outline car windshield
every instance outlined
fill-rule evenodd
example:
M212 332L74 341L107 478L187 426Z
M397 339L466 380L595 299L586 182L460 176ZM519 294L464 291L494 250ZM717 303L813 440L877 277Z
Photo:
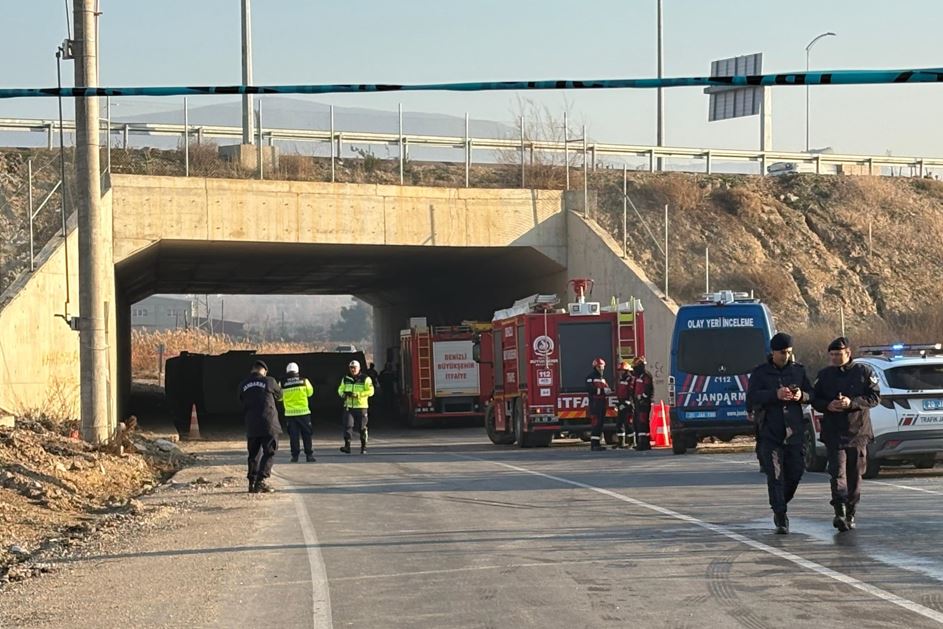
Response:
M901 366L888 369L885 372L889 387L897 389L914 390L943 389L943 363L927 363L923 364Z

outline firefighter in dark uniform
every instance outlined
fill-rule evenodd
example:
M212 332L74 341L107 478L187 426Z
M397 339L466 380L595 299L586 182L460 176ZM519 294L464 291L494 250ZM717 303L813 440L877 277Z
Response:
M604 373L606 363L603 358L596 358L593 362L593 369L588 375L586 379L587 392L589 397L589 412L592 424L591 433L591 451L603 451L607 448L601 442L608 403L608 397L612 392L605 378Z
M343 399L344 407L344 445L340 449L343 453L350 454L350 444L353 431L357 430L360 434L361 454L365 454L367 450L368 434L368 402L370 397L374 395L373 380L362 371L359 361L353 359L349 364L349 373L343 377L338 388L338 395Z
M802 406L810 401L813 389L803 366L793 360L792 337L784 333L778 333L772 337L770 344L771 353L767 361L754 368L750 376L746 399L747 405L752 411L758 434L758 452L767 480L769 502L774 514L774 525L778 534L789 533L787 506L795 494L804 471L803 445L804 425Z
M812 407L823 414L821 422L821 439L827 450L827 461L831 484L831 504L834 509L833 526L842 532L855 528L855 512L860 499L861 480L867 465L867 446L874 439L869 411L880 403L878 377L869 365L851 360L851 351L847 337L838 337L828 347L829 366L819 372L813 394Z
M634 423L633 410L634 377L631 371L631 367L628 361L623 360L619 365L619 376L617 381L616 392L618 401L617 412L617 449L625 449L627 432L630 423Z
M651 449L650 434L650 416L654 391L653 376L646 368L646 360L644 356L638 356L633 362L632 374L634 378L634 390L633 395L634 417L635 449L641 451Z
M254 363L249 376L240 383L238 391L239 398L243 406L247 437L249 493L268 493L275 490L264 481L270 477L273 464L273 458L277 450L277 437L281 432L278 416L277 403L282 400L282 389L275 379L267 375L268 369L266 363L260 360Z

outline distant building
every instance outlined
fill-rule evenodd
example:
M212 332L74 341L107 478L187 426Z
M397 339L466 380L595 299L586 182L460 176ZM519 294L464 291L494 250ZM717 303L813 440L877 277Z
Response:
M193 327L193 304L192 300L159 296L154 295L132 305L131 310L131 328L151 331L181 329Z

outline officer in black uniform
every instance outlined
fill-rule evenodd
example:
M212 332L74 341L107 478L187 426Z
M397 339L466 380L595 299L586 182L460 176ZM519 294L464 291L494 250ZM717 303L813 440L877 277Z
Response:
M810 402L813 389L803 366L794 361L791 335L779 333L772 337L770 344L771 353L767 361L755 367L750 376L747 394L747 404L757 425L758 444L757 452L767 479L769 502L774 514L774 524L778 534L788 534L787 503L794 497L804 470L803 441L804 422L802 404Z
M869 365L851 360L851 350L847 337L838 337L828 346L829 366L820 371L814 388L812 406L823 415L821 422L821 440L826 446L828 467L831 483L831 503L834 509L833 526L841 532L854 528L856 507L860 500L860 485L867 463L867 446L874 439L869 411L881 402L877 375Z
M277 437L281 432L276 404L282 400L282 389L275 379L267 375L268 369L264 361L258 360L253 365L249 376L240 383L238 391L239 399L243 406L247 437L249 493L268 493L275 490L264 481L271 475L274 456L277 450Z
M591 432L591 451L603 451L607 448L601 443L602 435L608 404L608 397L612 391L605 378L604 372L606 363L604 359L600 357L593 360L593 370L586 376L586 386L589 399L589 413L592 425Z

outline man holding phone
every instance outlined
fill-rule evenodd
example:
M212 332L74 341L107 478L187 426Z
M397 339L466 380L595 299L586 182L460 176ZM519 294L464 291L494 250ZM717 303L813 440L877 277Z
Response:
M794 360L791 335L778 332L770 341L771 354L766 362L756 367L750 376L747 394L747 405L757 423L758 454L767 480L769 502L774 514L774 525L778 534L788 534L787 504L795 495L804 470L803 447L803 420L802 405L811 399L812 387L803 366Z
M869 365L851 360L851 350L847 337L838 337L828 345L829 366L819 372L813 394L812 407L823 414L821 425L821 439L827 449L827 461L831 484L831 504L834 510L833 526L842 533L854 528L856 507L860 499L860 485L867 463L867 446L874 439L869 411L880 403L878 377Z

